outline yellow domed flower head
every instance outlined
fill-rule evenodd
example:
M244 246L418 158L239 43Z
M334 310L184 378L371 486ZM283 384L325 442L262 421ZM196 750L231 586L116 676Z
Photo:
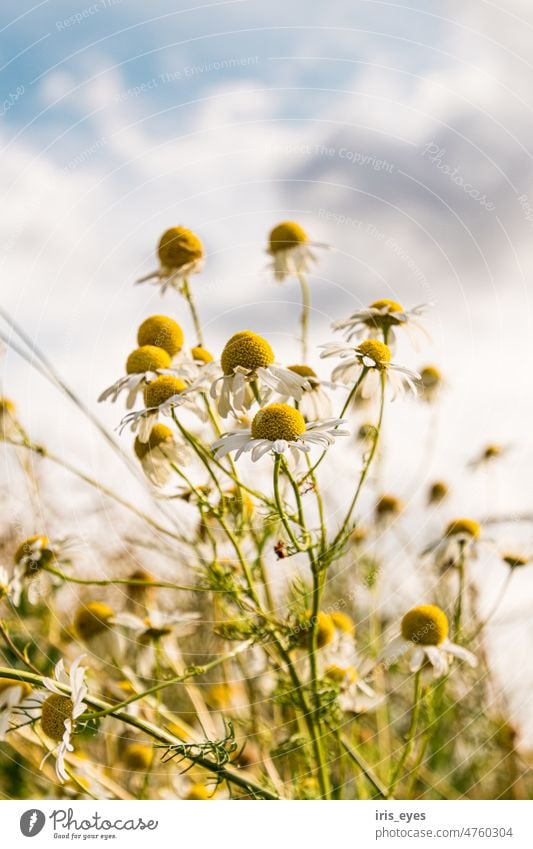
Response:
M123 390L127 392L126 405L129 410L135 402L137 396L149 382L159 375L169 373L171 364L171 358L168 352L162 347L152 344L144 344L129 354L126 363L126 374L102 392L98 399L99 403L110 398L112 402L116 401Z
M15 553L14 558L15 564L22 569L21 575L29 576L42 569L44 569L51 563L55 556L50 544L48 537L41 535L35 535L30 537L20 544Z
M436 481L430 485L428 493L428 504L437 504L443 501L447 496L449 492L448 486L445 482L441 481Z
M366 528L362 526L358 525L351 533L349 537L350 542L355 546L359 546L367 540L368 536L368 532Z
M147 344L134 350L128 357L126 364L126 370L127 374L153 373L160 369L169 369L171 360L168 353L163 348L153 345Z
M258 411L252 422L251 432L253 439L265 439L273 442L279 440L294 441L306 431L306 424L302 414L294 408L286 404L272 404Z
M342 611L335 611L329 614L331 619L333 622L336 629L342 633L350 637L354 637L356 632L356 627L351 617L346 613Z
M161 237L158 247L158 257L161 263L162 267L172 271L181 269L202 259L204 254L203 245L199 238L190 230L181 226L177 226L166 230Z
M507 552L502 555L502 560L508 565L510 569L514 569L521 568L527 565L530 561L530 557L520 554Z
M317 378L317 374L310 366L304 365L295 364L288 367L290 371L292 371L297 374L304 378L308 379L312 387Z
M254 417L250 430L241 430L226 434L212 445L217 459L235 450L237 460L243 452L251 452L252 461L258 460L266 454L271 453L278 456L288 451L298 461L298 452L308 453L311 445L319 445L327 449L337 436L346 435L346 431L338 429L343 420L332 419L323 423L319 422L307 424L301 412L288 404L281 403L269 405L260 409Z
M403 504L399 498L389 494L383 494L378 500L375 507L375 512L377 520L389 519L400 514L403 509Z
M249 372L254 372L259 368L265 368L274 363L275 358L274 353L269 343L259 335L251 331L243 331L233 335L224 347L221 357L222 368L225 375L233 375L237 369L243 369Z
M297 364L289 366L289 370L307 381L309 388L305 390L299 403L298 407L303 416L306 421L311 421L322 420L330 418L332 414L332 407L330 398L324 389L322 383L317 374L312 368L304 364Z
M128 424L132 431L138 430L138 439L140 443L148 443L153 430L159 423L159 415L172 416L175 408L185 406L201 418L204 418L204 411L196 401L197 387L188 387L184 380L172 373L157 375L154 379L145 383L143 392L145 408L128 414L123 418L119 429L121 433ZM180 458L172 453L178 449L183 455L183 462L186 462L190 452L183 450L186 441L182 439L179 445L173 436L171 440L167 431L156 430L152 437L153 444L146 454L137 442L133 448L143 464L146 460L157 461L170 458L173 462Z
M420 375L421 395L424 400L430 402L436 399L440 390L443 385L443 376L439 369L433 365L426 365L420 371Z
M426 310L426 305L420 305L409 310L405 310L401 303L391 299L383 298L375 301L368 306L355 312L347 319L336 321L332 324L332 329L344 332L348 341L355 337L359 337L368 331L368 329L381 331L386 342L394 343L395 327L404 326L408 332L412 327L421 331L422 329L417 319Z
M141 567L128 574L128 578L133 583L124 585L128 598L132 605L144 605L148 604L156 589L150 584L156 580L153 574Z
M208 364L214 360L213 355L206 349L201 346L195 346L191 348L191 355L194 361L201 364Z
M448 636L449 626L447 616L438 606L429 604L416 607L407 612L401 621L401 632L404 639L413 643L428 646L437 646L443 643Z
M111 624L110 621L114 615L114 611L110 606L103 602L97 601L92 601L77 609L74 619L74 629L78 637L85 641L89 641L97 635L108 632Z
M322 648L332 643L335 638L335 625L330 615L324 611L318 611L315 624L316 630L316 644L318 648ZM301 623L298 642L302 647L309 645L310 633L313 623L312 611L308 610L305 615L305 617Z
M0 417L7 415L14 417L16 414L16 405L9 399L5 397L0 397Z
M274 392L286 397L300 400L304 391L310 388L310 384L302 377L294 372L276 365L274 353L269 343L256 333L246 330L234 334L225 345L221 357L222 377L214 381L210 394L217 402L217 407L221 416L225 417L231 412L235 414L245 414L255 402L257 396L261 394L261 404Z
M144 399L147 408L156 408L167 402L170 398L183 392L186 388L185 382L179 378L169 375L161 375L145 386L144 393Z
M446 537L462 536L474 539L480 538L481 530L481 526L477 521L466 518L459 518L450 522L447 527L445 533Z
M332 381L347 384L358 384L364 399L371 397L381 385L381 376L386 374L387 380L391 383L395 393L399 393L407 389L415 393L419 376L416 372L391 362L391 351L388 345L377 339L366 339L354 347L345 344L331 343L319 346L323 349L320 357L324 358L335 356L341 358L341 363L332 371Z
M234 486L229 491L224 493L224 498L229 509L232 514L241 516L246 521L250 521L254 512L254 502L248 493L240 488Z
M138 280L138 283L150 281L160 285L163 294L169 286L178 289L182 289L187 278L191 275L202 270L204 258L204 250L201 240L190 230L182 226L177 226L169 229L164 232L160 239L157 251L160 267L155 271Z
M293 275L305 274L316 259L310 247L325 247L311 242L305 230L297 222L284 221L274 227L270 232L267 253L272 257L274 274L276 279L281 282L288 276Z
M153 760L154 752L152 745L135 742L130 744L125 747L122 757L125 767L131 772L139 772L146 773L150 768Z
M212 799L212 795L208 789L205 785L197 783L191 786L184 798L186 800L203 800L203 801Z
M178 323L170 317L162 315L155 315L149 317L143 321L139 328L137 339L139 346L155 346L167 352L170 357L174 356L182 349L184 341L184 334L182 329Z
M376 368L381 370L387 367L391 360L391 352L389 347L384 343L375 339L367 339L358 346L358 352L363 359L363 363L370 368Z
M151 430L147 441L142 443L137 436L134 443L134 451L138 459L142 461L148 454L161 446L171 442L173 439L173 433L171 429L164 424L158 423Z
M41 726L44 732L48 737L57 742L62 741L65 731L65 720L71 720L73 712L73 702L69 697L57 694L52 694L42 703L41 722Z
M358 673L354 666L349 666L345 667L335 664L330 664L325 670L324 676L330 680L335 684L340 686L342 684L354 684L358 679Z

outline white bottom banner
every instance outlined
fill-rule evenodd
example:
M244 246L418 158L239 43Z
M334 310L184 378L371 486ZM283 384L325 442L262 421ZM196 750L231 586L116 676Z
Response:
M130 847L173 847L231 849L242 847L257 849L288 849L292 844L311 849L323 849L334 841L341 841L343 849L366 849L370 847L409 847L460 846L469 847L492 846L526 849L533 847L533 803L520 801L446 801L377 803L365 801L326 802L320 801L267 803L254 801L238 805L230 801L166 801L104 802L3 801L2 845L7 849L30 845L36 849L70 843Z

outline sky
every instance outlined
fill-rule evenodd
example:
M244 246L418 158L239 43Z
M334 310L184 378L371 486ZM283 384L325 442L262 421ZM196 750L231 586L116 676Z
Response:
M391 297L408 307L431 302L427 323L432 341L415 352L407 343L397 349L399 361L413 368L436 362L447 378L441 421L428 475L463 474L466 462L487 442L498 441L511 449L497 481L465 476L454 497L457 513L527 511L531 500L531 274L533 263L532 64L533 8L524 0L454 2L330 0L327 4L254 0L208 3L118 0L3 1L0 16L0 69L4 102L0 106L1 190L0 253L2 304L90 407L112 429L119 422L117 408L95 404L100 391L120 376L140 321L150 313L171 313L191 331L179 297L132 284L155 267L155 244L166 227L182 223L201 235L207 254L206 271L193 282L206 334L217 353L231 333L249 327L270 338L279 359L292 358L299 294L294 280L278 287L269 274L265 252L268 231L279 219L297 219L316 242L327 244L312 275L314 342L332 341L328 324L379 297ZM33 370L8 351L0 369L2 392L14 398L32 435L96 473L113 478L117 469L98 436ZM412 467L418 467L425 412L408 404L399 406L387 435L390 456L387 486L404 496L413 490ZM519 617L533 597L533 582L525 577L512 601ZM502 669L510 651L521 657L513 634L498 641ZM527 658L533 645L533 625L522 623L523 657ZM506 680L511 688L524 681L520 661ZM522 692L514 699L520 714L533 713Z

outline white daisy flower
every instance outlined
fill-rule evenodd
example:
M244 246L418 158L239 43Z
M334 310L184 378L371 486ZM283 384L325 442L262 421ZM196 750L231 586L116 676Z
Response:
M110 398L115 403L122 391L127 391L126 408L131 409L139 392L143 391L147 385L161 375L176 376L176 370L171 367L171 357L164 349L153 345L144 345L133 351L129 356L126 363L126 376L121 378L101 393L98 399L99 403Z
M61 563L61 558L68 546L72 544L72 540L66 539L56 540L51 544L49 538L43 535L34 535L20 544L14 555L15 566L13 575L10 580L13 601L18 607L21 593L26 587L28 601L32 604L37 604L43 594L42 579L47 567L54 563Z
M174 646L174 638L191 634L197 626L197 620L201 617L199 612L186 612L177 610L172 613L166 613L153 608L142 618L132 613L126 612L119 613L113 617L113 623L133 633L137 641L136 647L136 662L139 673L146 677L150 676L156 664L157 647L163 647L167 655L174 664L180 659L177 650Z
M277 455L289 452L294 460L298 460L300 452L307 453L314 444L326 449L332 445L336 437L348 435L347 431L337 429L345 420L335 419L306 423L301 413L292 406L285 404L273 404L259 410L253 419L251 429L244 429L227 433L212 445L216 458L221 458L234 451L236 460L244 453L251 453L251 459L255 462L268 453Z
M187 464L191 461L192 449L186 443L177 441L172 430L164 424L158 423L152 427L147 441L143 442L137 436L134 443L134 452L140 462L144 472L150 481L156 486L162 486L168 482L173 472L172 464L182 466Z
M416 394L420 375L416 372L391 362L391 351L387 345L377 339L366 339L357 348L331 343L320 346L323 350L320 358L325 358L335 356L340 358L342 362L332 371L332 381L339 381L347 385L356 383L362 373L366 370L365 378L361 386L361 394L363 398L371 398L380 387L380 375L384 372L393 389L394 396L408 390Z
M194 384L187 387L186 383L180 378L170 375L161 375L144 387L144 399L146 408L126 415L122 420L119 427L120 433L125 428L129 426L133 432L138 431L138 437L141 442L147 443L153 428L158 422L160 416L171 416L174 409L178 407L183 407L192 411L201 419L205 421L205 412L199 407L195 396L200 386Z
M0 567L0 599L5 598L12 603L15 607L19 606L24 586L23 579L19 571L15 570L11 576L8 569L4 567Z
M0 741L3 741L10 725L12 712L15 708L20 707L24 708L24 702L30 694L32 689L28 683L12 678L0 678Z
M370 331L382 330L388 344L392 345L395 340L395 329L402 326L409 332L414 329L422 333L427 337L428 335L417 319L429 308L429 304L421 304L409 310L405 310L402 305L395 301L387 299L381 299L374 302L367 307L355 312L347 319L333 322L332 329L344 332L346 339L350 341L355 338L361 338Z
M201 241L194 233L186 228L179 226L171 228L163 233L158 246L158 257L160 265L157 270L136 281L137 283L150 282L160 286L160 290L163 295L169 287L181 291L188 277L201 271L204 264L204 249Z
M54 673L54 679L43 678L44 685L52 694L43 701L41 708L41 726L44 733L58 744L54 750L56 757L56 774L61 782L68 780L68 774L65 767L65 758L67 753L74 750L71 740L76 720L85 710L84 701L88 693L88 688L85 682L86 668L80 665L84 655L80 655L72 664L67 675L62 659L57 663ZM65 685L70 688L70 696L65 695ZM42 765L51 752L49 752L41 764Z
M431 403L437 400L445 383L442 375L439 369L433 365L427 365L421 368L420 373L419 393L422 400Z
M333 385L321 380L313 369L305 365L291 365L288 369L299 375L307 381L309 385L310 389L304 389L303 394L298 402L298 408L306 421L312 421L328 419L332 417L332 406L331 399L323 387L330 387ZM289 400L290 396L280 396L277 400L281 403L285 403Z
M337 701L342 711L349 714L357 714L366 713L376 708L383 699L361 678L358 671L354 665L345 665L332 664L325 668L324 676L339 687L339 693L337 697Z
M211 388L211 397L216 400L219 413L224 419L230 413L245 413L257 399L256 394L261 398L260 403L265 403L273 392L300 400L305 389L309 389L310 385L306 379L294 372L276 365L273 350L267 341L251 331L244 331L234 334L226 344L221 357L223 376L215 380Z
M482 530L480 524L474 520L466 518L461 518L450 521L442 538L428 547L423 554L433 553L437 565L442 571L455 566L463 556L467 555L471 559L475 559L478 555Z
M415 672L420 670L427 659L433 668L435 677L439 677L448 673L450 655L466 662L472 667L477 666L477 659L470 651L450 641L448 637L449 627L447 616L438 606L429 604L416 607L409 611L403 618L401 624L401 635L389 645L379 660L389 665L405 654L410 654L410 671Z
M317 263L317 258L311 249L312 247L325 248L324 244L310 242L306 233L300 225L294 222L285 221L273 228L269 236L269 245L266 252L272 257L272 268L276 280L281 282L287 277L309 272L312 264Z

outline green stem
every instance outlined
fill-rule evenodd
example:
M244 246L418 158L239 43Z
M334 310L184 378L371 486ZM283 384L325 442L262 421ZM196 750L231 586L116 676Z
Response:
M302 308L300 320L301 332L301 342L302 364L307 364L308 356L308 345L309 325L311 302L309 284L306 275L302 272L298 272L298 279L300 284L302 300Z
M126 578L122 579L84 579L73 576L58 569L47 566L45 571L67 582L80 585L93 586L104 586L123 585L160 588L172 589L178 591L188 591L193 592L210 591L200 586L194 586L180 585L169 582Z
M193 298L188 279L184 279L181 290L187 301L190 311L197 338L197 342L198 346L203 347L203 336L199 317Z
M387 799L387 790L365 761L350 745L343 735L338 734L338 739L340 744L346 753L350 758L358 767L382 799Z
M398 783L401 777L406 763L413 749L418 722L420 714L422 689L421 678L422 669L420 669L415 673L414 688L413 706L411 714L411 722L407 734L403 751L392 778L386 798L391 798Z
M463 543L461 545L460 556L457 564L457 568L459 580L459 587L456 602L453 620L453 628L454 640L459 641L461 633L464 598L466 583L465 552Z
M284 527L294 548L299 552L305 551L306 549L302 547L293 532L288 518L284 509L279 490L279 474L281 462L281 455L276 455L274 464L273 479L273 484L276 507L281 520Z

